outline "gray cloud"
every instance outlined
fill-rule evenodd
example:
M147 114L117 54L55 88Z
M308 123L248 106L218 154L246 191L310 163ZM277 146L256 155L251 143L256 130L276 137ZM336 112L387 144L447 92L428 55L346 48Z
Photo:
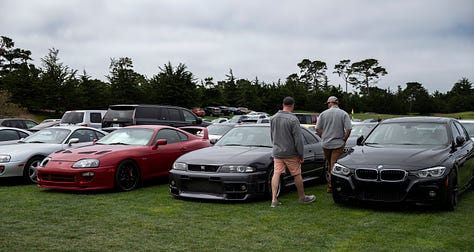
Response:
M182 1L120 0L72 0L68 1L52 0L33 1L23 0L3 0L0 15L1 35L11 37L18 47L32 51L36 66L41 64L40 58L45 56L50 48L59 48L62 62L74 69L87 71L92 77L102 79L108 74L110 58L131 57L136 71L151 77L168 61L175 65L183 62L198 80L211 76L216 80L223 80L231 68L236 78L257 79L269 83L285 79L289 74L299 72L296 64L305 58L327 62L330 84L337 85L343 81L332 73L333 66L343 59L349 59L353 62L374 57L389 73L380 80L378 87L396 89L398 85L404 87L406 82L421 82L431 93L436 90L447 92L454 83L465 76L473 82L474 56L474 2L469 0L439 1L426 0L376 1L369 0L349 1L328 1L316 0L276 1L264 0L256 1L186 0Z

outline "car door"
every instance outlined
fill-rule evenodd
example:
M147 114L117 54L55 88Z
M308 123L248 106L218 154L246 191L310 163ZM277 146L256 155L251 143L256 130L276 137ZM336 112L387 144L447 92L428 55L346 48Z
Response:
M184 134L174 129L169 128L165 128L159 130L154 139L153 146L157 141L159 139L167 139L167 145L159 145L152 155L149 159L149 166L151 167L149 176L154 176L152 177L168 174L169 170L171 169L172 165L176 159L187 151L184 143L187 141L187 137L183 138Z
M312 134L306 128L301 128L303 141L304 141L304 162L302 165L302 170L303 176L320 176L323 172L324 167L325 163L324 156L322 149L321 142L316 135Z
M459 135L461 137L466 140L460 145L459 145L454 153L456 157L456 161L458 162L458 188L462 190L467 186L468 186L472 179L474 172L473 173L474 167L474 148L473 143L469 136L467 132L458 122L454 121L451 127L453 132L453 136L454 142Z

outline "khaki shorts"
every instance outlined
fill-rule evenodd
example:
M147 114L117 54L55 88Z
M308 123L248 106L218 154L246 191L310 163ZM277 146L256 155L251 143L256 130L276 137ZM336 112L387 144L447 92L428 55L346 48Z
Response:
M277 174L285 174L286 169L284 168L288 168L289 171L292 176L295 176L301 174L301 165L299 162L299 158L297 157L294 157L290 158L280 159L274 158L274 173Z

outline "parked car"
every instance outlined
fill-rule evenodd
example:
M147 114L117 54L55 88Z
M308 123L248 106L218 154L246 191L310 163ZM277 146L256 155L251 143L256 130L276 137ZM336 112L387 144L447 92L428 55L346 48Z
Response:
M358 201L392 203L411 203L433 205L438 205L448 210L454 210L457 204L458 194L470 187L474 176L474 143L463 126L453 118L427 117L404 117L384 120L375 127L365 139L359 140L357 145L344 157L338 160L332 171L332 195L335 202L340 203L353 200Z
M176 160L170 173L170 194L176 197L221 200L240 201L252 198L271 195L271 179L273 175L272 145L270 137L270 124L244 124L236 126L225 134L214 146L187 153ZM304 164L302 164L302 173L304 181L326 178L326 170L324 156L322 151L320 138L303 127L302 132L304 144ZM294 184L292 176L287 174L282 177L277 195L286 187Z
M197 136L176 128L160 125L141 125L125 127L114 131L91 146L81 148L58 151L45 158L38 169L38 187L65 190L84 190L115 189L123 191L129 191L135 189L141 181L168 175L173 163L178 157L187 152L206 147L211 146L208 137L207 129L203 127L195 127L204 132L202 136Z
M459 120L460 123L464 126L471 138L472 139L474 140L474 120Z
M0 119L0 126L18 128L27 130L39 124L35 121L30 119L24 118L4 118Z
M206 115L205 111L202 108L198 107L193 107L191 111L197 116L202 117Z
M4 145L17 143L19 140L27 137L32 134L29 131L17 128L5 127L0 127L0 145Z
M209 134L209 138L211 141L220 139L221 137L231 129L235 127L237 125L234 123L215 123L213 124L208 126L207 129Z
M217 118L211 121L211 123L224 123L228 122L229 119L228 118L220 117L218 118Z
M70 111L66 111L61 118L60 125L76 125L95 128L101 129L102 125L102 120L107 110L72 110Z
M211 124L204 121L190 110L185 108L174 106L152 105L144 105L123 104L121 105L110 105L102 121L102 129L109 132L118 128L134 125L165 125L174 127L193 126L201 126L205 127Z
M44 122L44 121L37 125L29 129L30 132L36 132L40 130L45 128L52 127L60 125L60 120L56 121L48 121Z
M210 116L218 116L222 115L221 109L218 107L208 106L204 108L205 113Z
M318 116L318 114L312 113L294 113L296 117L297 117L301 124L311 124L316 125Z
M79 126L57 126L43 129L27 137L16 144L0 146L0 177L19 177L23 176L29 182L37 182L37 167L42 160L51 153L60 150L68 148L89 145L95 140L101 138L108 133L94 128Z

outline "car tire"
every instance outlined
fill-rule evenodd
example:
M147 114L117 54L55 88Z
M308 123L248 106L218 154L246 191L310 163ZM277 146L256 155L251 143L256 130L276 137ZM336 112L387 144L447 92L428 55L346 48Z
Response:
M458 200L457 176L456 172L457 171L453 168L452 172L450 173L449 178L448 184L444 201L443 208L448 211L452 211L456 209Z
M37 183L37 169L39 165L44 158L45 157L39 156L34 156L36 157L32 157L26 164L23 171L23 176L27 183Z
M323 172L322 173L319 179L318 178L318 182L323 183L328 183L330 174L329 174L328 170L328 166L327 162L324 162Z
M140 179L140 172L139 168L137 164L131 160L123 160L117 167L115 174L115 188L121 191L129 191L133 190L138 186Z
M332 196L334 203L339 204L343 204L345 202L341 196L334 190L332 192Z
M267 188L266 193L267 197L271 199L272 197L272 190L271 183L274 172L273 168L273 164L269 169L267 180ZM284 178L280 177L278 188L276 195L276 197L279 197L282 191L282 179Z

